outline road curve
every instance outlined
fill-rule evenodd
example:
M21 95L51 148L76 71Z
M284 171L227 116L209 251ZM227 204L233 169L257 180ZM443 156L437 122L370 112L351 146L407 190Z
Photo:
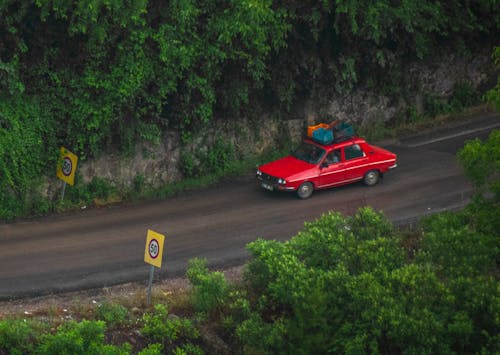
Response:
M0 300L106 286L132 281L148 280L148 267L143 260L147 228L166 235L163 264L156 277L166 278L184 273L189 259L196 257L206 258L211 266L226 266L240 264L248 256L244 245L258 238L286 240L302 228L304 221L310 221L330 210L351 214L362 206L369 205L384 212L393 222L415 220L420 216L438 211L460 208L466 204L472 194L472 190L455 158L456 153L466 140L477 137L485 138L492 129L500 129L500 117L494 113L475 117L461 125L450 126L428 135L422 135L383 145L398 154L398 168L386 175L379 185L369 188L358 184L317 192L309 200L300 200L291 194L270 193L262 190L256 184L252 173L201 191L190 192L174 198L84 211L80 213L46 217L28 221L0 225Z

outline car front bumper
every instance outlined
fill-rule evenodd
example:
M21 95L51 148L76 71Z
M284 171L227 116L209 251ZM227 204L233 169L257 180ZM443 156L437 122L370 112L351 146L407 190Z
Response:
M267 190L272 191L294 191L297 189L296 188L288 186L285 184L281 184L271 180L272 179L266 179L261 176L257 175L257 179L261 187Z

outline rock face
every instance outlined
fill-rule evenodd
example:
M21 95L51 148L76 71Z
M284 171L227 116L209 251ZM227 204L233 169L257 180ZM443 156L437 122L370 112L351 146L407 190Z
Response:
M90 181L95 176L105 179L117 185L130 186L136 177L140 176L144 178L145 183L155 186L160 186L164 184L176 181L181 177L179 172L178 165L180 157L180 136L174 132L166 132L159 145L153 145L145 143L138 144L134 155L130 157L125 157L119 153L113 152L104 155L97 159L91 159L83 163L79 166L78 171L86 182Z
M215 122L212 128L205 130L193 139L193 143L182 146L179 132L167 132L158 146L152 146L145 143L138 145L135 154L131 157L125 157L112 152L95 160L81 162L78 171L85 181L89 181L95 176L106 179L119 186L130 186L138 176L147 184L157 186L178 181L183 177L180 164L184 152L194 156L214 144L216 137L222 137L233 146L235 152L240 156L258 153L273 147L277 139L285 135L293 140L299 140L307 125L325 121L325 117L333 117L361 125L367 125L377 122L386 122L395 119L396 115L411 106L422 112L422 98L425 93L431 93L440 99L452 96L455 83L467 81L475 88L483 88L491 78L494 68L489 57L490 49L486 49L484 53L466 58L455 54L441 56L431 63L413 63L408 66L403 74L412 84L411 94L404 99L390 98L361 88L346 96L338 95L321 100L326 103L321 106L312 99L307 99L300 109L292 114L293 119L279 121L269 116L261 117L258 122L240 119L236 122L228 123Z

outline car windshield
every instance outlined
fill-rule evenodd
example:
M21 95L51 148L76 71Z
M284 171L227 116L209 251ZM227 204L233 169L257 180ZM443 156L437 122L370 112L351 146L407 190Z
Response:
M300 160L306 161L308 163L313 164L317 164L325 154L325 150L319 147L309 143L304 142L291 154L296 158Z

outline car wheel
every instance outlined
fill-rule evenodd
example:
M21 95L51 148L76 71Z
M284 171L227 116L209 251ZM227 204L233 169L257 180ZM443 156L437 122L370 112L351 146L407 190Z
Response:
M379 171L375 170L371 170L366 173L364 177L364 181L365 185L369 186L373 186L377 184L378 183L380 178L380 174Z
M312 184L308 182L303 182L299 187L297 191L297 194L300 199L305 199L309 198L312 194L314 189Z

